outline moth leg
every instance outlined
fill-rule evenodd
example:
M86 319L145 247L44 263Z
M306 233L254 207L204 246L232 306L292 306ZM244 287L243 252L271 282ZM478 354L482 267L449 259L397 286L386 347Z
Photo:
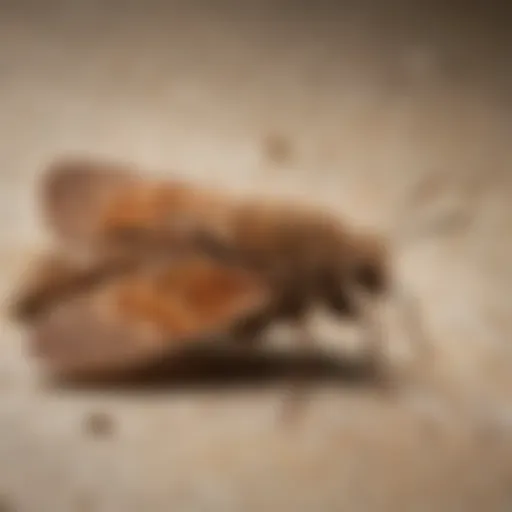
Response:
M287 423L298 421L299 417L304 411L310 396L309 390L310 386L307 369L307 358L301 358L298 365L294 368L282 408L282 420ZM294 323L294 330L296 334L295 341L300 351L305 355L310 352L315 343L314 337L310 327L309 318L305 315L297 318Z
M385 351L385 339L384 330L381 321L381 311L378 304L375 302L375 298L369 295L363 290L357 287L352 287L351 294L360 312L360 319L362 331L362 342L365 360L364 368L368 371L369 377L377 383L378 388L382 391L386 392L390 390L392 382Z
M244 319L236 325L232 332L231 336L235 343L238 345L246 347L253 347L260 343L262 334L270 322L271 316L271 312L264 311L260 314L256 315Z
M435 364L435 352L428 334L428 331L422 317L420 304L417 297L410 293L406 293L404 289L395 289L395 301L399 309L402 321L405 328L405 333L411 343L414 343L416 352L412 366L407 373L415 379L420 379L425 376L424 371L430 365Z

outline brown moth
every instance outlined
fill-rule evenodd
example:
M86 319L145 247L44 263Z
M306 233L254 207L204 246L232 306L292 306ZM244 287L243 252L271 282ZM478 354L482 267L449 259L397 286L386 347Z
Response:
M299 326L301 340L306 340L304 321L312 305L319 302L335 313L345 318L361 316L359 301L352 296L358 290L376 296L384 294L389 286L389 260L388 247L379 235L359 232L329 214L285 203L231 196L220 192L175 180L142 179L129 169L123 172L117 167L98 162L68 160L55 163L45 172L41 194L49 226L65 244L79 243L96 254L127 254L148 257L185 250L207 255L225 264L241 265L264 281L271 288L272 300L267 312L268 323L274 320L288 320Z
M33 281L18 303L17 311L22 312L24 321L34 327L34 343L55 371L65 373L108 371L156 357L163 351L200 339L228 333L239 343L250 344L258 340L262 332L275 321L291 321L297 328L297 343L305 346L313 342L307 324L310 307L319 303L340 317L359 321L368 329L372 356L380 365L382 354L382 337L375 327L373 303L377 299L396 295L397 288L392 275L392 241L375 233L365 233L328 213L285 202L236 196L178 180L143 177L132 167L105 161L75 158L57 160L44 171L39 195L43 214L64 255L57 277Z

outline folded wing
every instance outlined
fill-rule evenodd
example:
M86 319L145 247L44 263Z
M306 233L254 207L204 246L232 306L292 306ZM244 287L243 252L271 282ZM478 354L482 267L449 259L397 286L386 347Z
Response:
M79 271L77 277L80 282L70 294L68 273L68 292L54 292L51 303L40 300L38 313L22 317L30 334L29 345L31 350L52 373L62 377L80 377L107 374L134 369L180 350L194 343L213 341L228 333L241 322L259 314L269 302L269 291L262 281L250 272L203 257L195 256L144 265L87 282Z

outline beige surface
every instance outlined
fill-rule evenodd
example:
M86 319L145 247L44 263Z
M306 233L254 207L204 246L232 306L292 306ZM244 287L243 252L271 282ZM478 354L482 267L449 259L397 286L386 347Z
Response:
M410 182L423 175L439 175L442 193L435 201L471 212L471 226L456 236L426 239L397 252L397 277L419 296L437 358L424 370L438 384L388 402L361 391L321 385L301 424L290 432L277 423L277 407L283 392L271 385L250 391L213 389L204 391L162 389L159 393L60 394L40 387L26 356L21 334L4 320L0 366L0 509L24 512L111 511L401 511L506 511L512 508L512 450L510 264L512 250L510 196L511 187L510 63L505 12L492 16L488 7L472 14L430 2L412 12L405 1L373 6L371 2L344 2L337 12L321 1L312 10L303 2L135 2L29 2L23 0L0 4L0 209L3 287L7 292L25 257L45 241L33 206L33 179L49 159L60 153L77 151L134 161L142 167L237 189L292 195L332 207L359 222L385 229L397 225L398 205ZM84 429L84 419L92 411L106 411L113 417L113 433L97 439Z

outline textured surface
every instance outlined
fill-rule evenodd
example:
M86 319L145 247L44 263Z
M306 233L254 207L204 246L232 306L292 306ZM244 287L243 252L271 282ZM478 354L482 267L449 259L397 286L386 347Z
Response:
M419 296L435 358L424 365L426 386L389 401L365 392L320 384L303 420L290 431L278 423L277 412L283 390L270 385L246 391L236 389L178 390L164 386L156 392L63 393L41 387L26 356L21 333L2 319L2 357L0 361L0 509L27 512L109 511L295 511L306 510L507 511L512 507L512 411L510 290L512 282L509 194L511 190L510 47L507 37L508 14L477 6L465 13L443 2L421 2L412 11L407 2L342 2L336 12L321 0L314 9L299 1L223 2L51 1L36 3L22 0L0 4L0 200L2 289L8 291L26 259L46 241L32 203L34 179L48 160L61 153L77 151L131 161L147 169L241 190L297 197L330 207L361 222L387 230L404 224L398 207L410 184L422 176L434 176L440 191L433 208L456 207L470 214L470 226L455 235L426 238L397 250L397 276ZM399 325L391 324L389 341L401 339Z

